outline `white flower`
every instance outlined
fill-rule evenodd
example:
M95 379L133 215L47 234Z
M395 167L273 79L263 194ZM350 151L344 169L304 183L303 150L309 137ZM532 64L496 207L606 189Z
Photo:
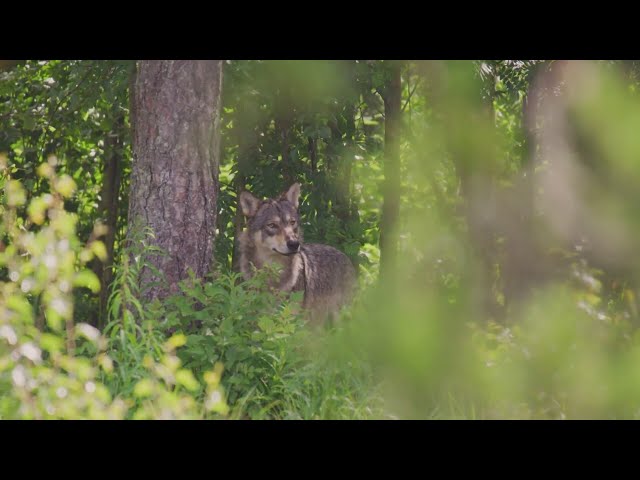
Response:
M39 362L41 359L41 350L37 347L31 342L28 342L20 347L20 353L24 356L30 360L34 362Z
M0 336L1 338L5 338L10 345L15 345L17 342L17 336L15 332L11 327L7 325L2 325L4 326L0 326Z
M19 387L23 387L26 383L26 379L25 370L23 366L22 365L18 365L13 369L12 374L12 379L15 386Z
M70 290L70 285L68 281L64 280L59 283L59 287L60 291L64 293L68 293Z
M79 331L81 333L87 338L95 343L99 339L100 333L96 328L88 324L84 323L79 323L76 327Z
M51 254L47 254L44 258L43 262L46 267L50 269L56 268L57 264L57 259L55 255Z
M66 303L63 299L57 298L51 302L51 307L59 314L63 316L67 315L68 309L67 301Z
M21 283L21 289L24 293L28 293L33 287L35 282L30 278L25 278Z

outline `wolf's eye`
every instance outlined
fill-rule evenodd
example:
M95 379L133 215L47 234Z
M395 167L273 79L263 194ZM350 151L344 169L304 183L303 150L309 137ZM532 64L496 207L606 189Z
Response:
M291 224L292 226L296 224L296 221L295 220L291 220L290 222L290 226Z
M271 229L276 229L278 226L274 223L270 223L266 226Z

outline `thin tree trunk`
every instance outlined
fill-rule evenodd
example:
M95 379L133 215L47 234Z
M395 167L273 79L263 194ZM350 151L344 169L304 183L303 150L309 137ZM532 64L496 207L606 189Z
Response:
M311 173L314 174L317 172L317 140L312 137L308 137L308 152L310 163Z
M129 227L149 226L155 235L149 242L163 249L166 255L152 255L149 260L166 278L158 284L150 285L157 280L149 269L142 269L141 278L145 300L164 297L177 290L177 282L186 278L191 269L199 279L211 271L213 259L218 185L220 102L222 78L222 61L140 61L133 93L133 107L135 114L135 124L133 140L134 159L132 168L129 213Z
M491 133L495 133L492 102L494 80L489 80L489 94L486 100L482 99L482 85L479 81L465 91L452 88L456 78L473 75L473 64L465 61L427 62L421 64L428 85L433 86L433 103L442 116L445 133L444 137L459 181L459 194L462 200L452 213L465 217L468 238L478 261L475 282L481 287L473 290L474 300L485 315L497 319L503 317L503 310L493 289L497 279L495 266L498 260L496 252L496 237L505 234L503 223L494 212L505 206L498 201L500 192L496 188L492 166L497 154ZM485 131L485 136L469 135L470 131ZM434 184L434 192L438 191Z
M124 125L124 117L119 117L116 121L115 135L107 137L105 144L105 163L103 175L103 182L101 192L101 201L99 207L99 214L107 228L107 232L103 240L107 253L107 258L104 263L98 259L94 260L93 269L100 280L101 287L99 301L100 301L98 315L95 324L99 329L105 325L106 306L109 294L109 287L113 279L112 262L113 264L115 236L117 229L118 207L118 195L120 190L122 167L122 148L123 144L121 135Z
M237 173L234 179L234 187L236 195L236 199L239 199L241 192L245 190L245 185L253 167L253 162L257 155L257 137L255 120L257 116L254 105L250 104L246 96L240 99L237 109L237 115L233 123L233 137L238 146L237 153ZM236 201L236 209L234 219L234 241L232 253L232 269L238 273L240 270L239 261L240 257L238 240L245 225L245 218L239 205L238 201Z
M345 226L351 219L351 180L353 163L354 147L355 119L355 106L351 103L347 103L343 111L346 121L344 144L342 149L342 153L339 157L339 166L337 170L339 173L336 178L336 213Z
M236 210L234 218L234 241L232 255L232 269L236 272L240 272L240 266L239 239L244 227L245 218L239 205L239 202L236 202ZM245 189L246 179L243 173L240 170L234 179L236 199L239 199L241 192Z
M281 144L282 167L283 179L286 186L290 185L295 182L295 177L291 160L290 150L291 146L291 131L293 127L293 107L289 91L285 92L280 95L280 102L277 111L275 122L276 133L278 134Z
M383 206L381 224L380 245L381 249L380 270L381 277L388 276L396 263L397 253L397 224L399 212L400 184L400 153L401 111L401 64L395 60L391 65L391 75L390 80L384 91L385 121L385 143L384 152L385 156L384 171L385 178L383 186Z
M538 129L538 120L544 116L545 108L540 109L559 85L563 76L565 62L541 63L536 69L536 73L532 77L522 108L522 119L525 138L525 149L522 154L526 175L521 176L517 185L519 194L518 205L518 214L513 221L518 228L512 228L505 241L506 253L503 267L505 280L505 301L507 305L514 303L530 291L531 287L537 283L541 283L549 277L552 269L549 258L535 232L535 199L539 181L536 171L541 164L541 159L549 153L541 151L540 136ZM562 122L562 114L557 117L547 115L543 122ZM543 124L543 129L554 132L555 128ZM562 111L560 96L553 104L561 106L558 111Z

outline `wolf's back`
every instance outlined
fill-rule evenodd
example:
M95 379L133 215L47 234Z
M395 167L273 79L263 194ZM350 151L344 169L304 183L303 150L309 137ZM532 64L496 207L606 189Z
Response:
M356 272L350 260L345 254L330 246L319 244L304 244L301 248L301 254L304 262L305 292L305 306L320 313L335 311L351 300L356 281Z

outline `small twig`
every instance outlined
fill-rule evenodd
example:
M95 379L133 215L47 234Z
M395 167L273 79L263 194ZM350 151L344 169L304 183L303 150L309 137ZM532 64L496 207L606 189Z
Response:
M401 112L404 112L405 109L409 103L412 97L418 86L419 82L419 80L413 87L413 88L409 94L408 97L405 102L401 109Z
M357 108L359 110L360 114L360 116L361 128L364 129L364 113L362 109L362 108L365 103L364 101L360 103Z

